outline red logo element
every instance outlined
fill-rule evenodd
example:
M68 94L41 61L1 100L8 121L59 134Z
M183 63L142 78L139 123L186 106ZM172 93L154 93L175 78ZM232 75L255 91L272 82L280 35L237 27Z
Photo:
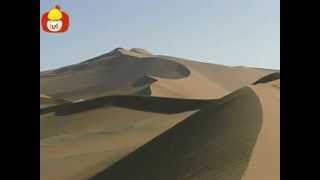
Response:
M68 30L69 26L69 17L67 13L62 11L61 10L60 6L56 5L55 7L48 12L44 13L42 17L42 27L43 31L51 33L60 33L65 32Z

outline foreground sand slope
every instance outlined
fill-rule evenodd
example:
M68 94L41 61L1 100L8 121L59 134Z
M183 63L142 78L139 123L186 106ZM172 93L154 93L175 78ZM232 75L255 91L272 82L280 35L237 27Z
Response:
M209 101L189 100L164 98L131 96L116 96L103 98L82 102L60 105L54 108L49 107L50 111L44 111L40 117L40 125L41 179L87 179L117 161L163 132L176 124L195 112L200 108L206 105Z
M87 179L125 156L129 153L141 146L178 122L194 112L188 112L171 115L148 112L139 111L115 107L97 109L75 114L62 116L55 116L52 114L48 114L41 117L41 137L40 141L41 161L41 179L45 180L68 179Z
M108 179L130 179L134 180L161 179L171 180L182 179L199 179L203 180L210 179L240 179L248 164L252 150L254 146L262 124L262 111L259 99L253 91L249 88L245 88L234 93L226 97L218 102L210 103L198 112L192 115L169 130L160 135L148 143L126 157L92 178L93 180Z

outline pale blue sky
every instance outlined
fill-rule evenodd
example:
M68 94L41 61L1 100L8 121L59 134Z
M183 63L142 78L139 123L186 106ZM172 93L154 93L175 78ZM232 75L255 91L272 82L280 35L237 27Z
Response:
M112 50L117 47L131 48L137 47L146 49L156 54L167 55L212 63L236 66L240 65L245 66L280 69L280 5L279 0L41 0L41 14L51 9L56 3L70 15L70 27L68 32L60 34L45 33L41 31L40 38L41 47L40 70L46 70L80 62Z

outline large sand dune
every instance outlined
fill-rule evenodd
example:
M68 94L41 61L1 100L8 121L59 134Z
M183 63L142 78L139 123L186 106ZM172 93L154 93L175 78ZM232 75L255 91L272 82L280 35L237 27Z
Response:
M261 69L238 67L232 67L195 62L171 57L157 55L153 55L137 49L129 50L118 48L111 52L101 56L85 61L81 63L53 70L40 73L40 89L41 93L51 96L68 100L87 99L108 95L131 94L138 94L142 90L149 87L154 82L146 81L142 81L147 77L153 77L161 79L159 83L155 83L154 88L153 96L158 96L182 98L209 99L221 97L235 90L250 84L262 77L273 72ZM150 95L151 91L143 91L146 95ZM197 90L197 92L190 93L190 89ZM213 88L213 91L208 90Z
M40 106L40 123L41 179L46 180L74 179L113 180L204 180L218 179L233 180L280 179L280 112L280 72L272 70L244 67L232 67L204 63L166 56L155 55L146 50L137 48L129 49L118 48L113 51L81 63L40 73L40 105L51 103L51 106Z

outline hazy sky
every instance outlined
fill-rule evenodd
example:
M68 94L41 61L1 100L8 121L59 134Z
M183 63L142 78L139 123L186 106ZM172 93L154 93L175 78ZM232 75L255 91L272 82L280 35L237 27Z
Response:
M46 70L76 63L110 51L117 47L131 48L137 47L146 49L156 54L166 55L219 64L238 66L238 65L258 67L280 69L280 5L279 0L41 0L41 14L49 10L57 4L70 15L70 28L68 32L60 34L54 34L41 32L41 65L40 70Z

